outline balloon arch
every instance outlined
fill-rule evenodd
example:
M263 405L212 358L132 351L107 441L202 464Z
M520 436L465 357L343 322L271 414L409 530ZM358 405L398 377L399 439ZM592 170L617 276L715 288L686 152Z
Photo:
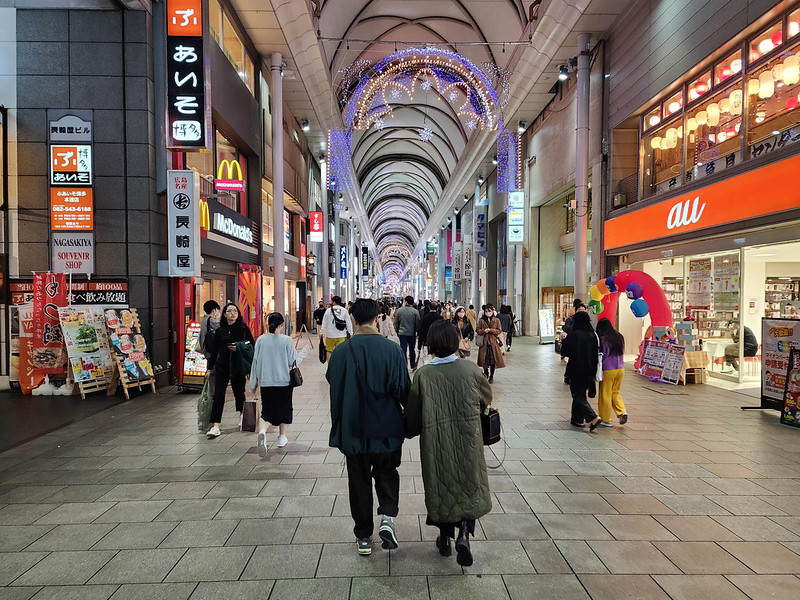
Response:
M675 332L671 308L660 284L649 275L641 271L627 270L601 280L590 288L591 301L588 306L599 319L606 318L615 326L620 292L624 293L632 302L630 308L635 316L641 318L650 314L652 328L664 327L671 333Z

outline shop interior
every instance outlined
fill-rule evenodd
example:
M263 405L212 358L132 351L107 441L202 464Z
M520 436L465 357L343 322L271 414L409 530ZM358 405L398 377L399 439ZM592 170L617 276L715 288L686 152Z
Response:
M736 383L758 384L761 377L761 356L762 318L781 318L800 319L800 241L778 244L747 247L737 250L667 258L634 264L630 268L644 271L662 284L676 322L692 318L695 324L691 331L693 339L680 341L683 345L707 352L709 357L707 372L712 377ZM619 328L626 340L626 359L634 360L650 325L650 317L636 318L628 308L630 300L620 295ZM745 328L753 334L757 348L753 348L753 340Z

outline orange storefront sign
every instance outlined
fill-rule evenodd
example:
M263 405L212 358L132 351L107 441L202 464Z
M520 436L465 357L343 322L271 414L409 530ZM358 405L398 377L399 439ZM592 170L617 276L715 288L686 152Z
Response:
M795 156L741 175L735 176L720 182L606 221L604 227L604 241L606 249L614 249L735 222L800 208L800 190L795 184L800 167L800 156Z
M170 36L182 36L201 37L203 32L202 25L202 0L169 0L167 6L167 34Z
M93 197L92 188L51 188L50 192L51 198L50 208L51 230L56 231L76 231L85 230L89 231L93 229Z

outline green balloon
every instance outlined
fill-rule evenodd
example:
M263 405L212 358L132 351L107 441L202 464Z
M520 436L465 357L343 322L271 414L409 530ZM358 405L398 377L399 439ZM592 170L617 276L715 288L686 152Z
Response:
M596 315L603 311L602 310L602 306L601 302L595 300L591 300L588 305L589 308L595 316Z

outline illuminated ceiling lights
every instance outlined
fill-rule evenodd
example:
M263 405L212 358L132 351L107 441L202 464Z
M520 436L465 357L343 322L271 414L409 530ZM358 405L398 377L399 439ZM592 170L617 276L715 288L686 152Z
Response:
M561 65L559 68L559 72L558 77L559 81L566 81L569 77L569 71L567 65Z
M306 132L310 130L310 125L308 119L302 119L301 122L301 127L302 131Z

